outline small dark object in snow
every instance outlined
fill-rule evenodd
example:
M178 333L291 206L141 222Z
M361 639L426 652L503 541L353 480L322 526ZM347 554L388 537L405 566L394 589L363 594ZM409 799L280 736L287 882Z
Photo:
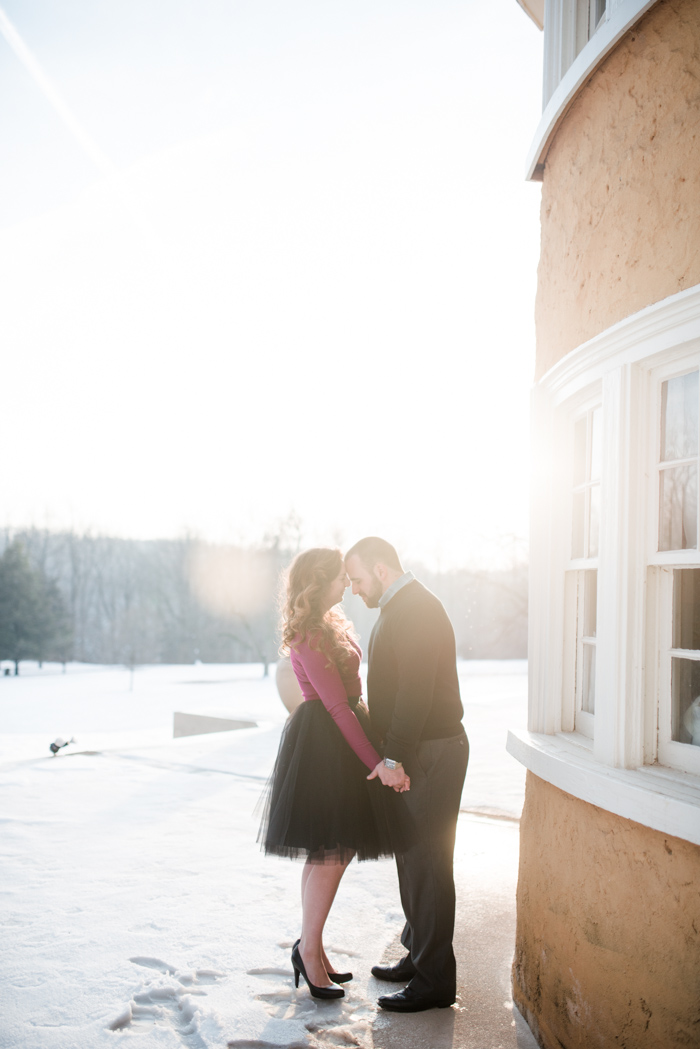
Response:
M65 747L74 742L74 740L72 737L70 740L66 741L59 737L53 742L49 746L53 756L56 756L59 750Z

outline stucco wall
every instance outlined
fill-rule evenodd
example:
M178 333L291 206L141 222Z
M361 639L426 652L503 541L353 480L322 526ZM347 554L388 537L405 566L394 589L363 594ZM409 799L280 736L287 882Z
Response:
M541 208L542 244L536 308L538 377L569 351L619 320L671 294L700 283L700 3L696 0L660 0L620 43L583 88L556 133L545 161Z
M516 948L513 970L514 999L545 1049L608 1049L696 1049L700 1044L700 848L680 839L668 837L572 797L528 772L525 808L522 815Z

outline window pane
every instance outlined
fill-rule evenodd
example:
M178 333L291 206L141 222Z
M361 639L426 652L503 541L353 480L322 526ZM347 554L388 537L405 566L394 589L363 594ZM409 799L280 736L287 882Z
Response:
M666 381L662 385L661 454L661 461L667 461L695 456L698 454L698 371Z
M601 475L602 455L602 408L597 408L591 415L591 447L590 480L599 480Z
M585 494L583 492L574 494L573 499L573 517L572 540L572 558L584 557L584 531L585 509Z
M673 633L673 647L685 649L700 649L700 569L674 570Z
M673 658L672 663L672 739L678 742L700 746L700 662L692 660Z
M586 443L587 421L586 417L575 422L574 435L574 487L584 483L586 479Z
M592 714L595 714L595 676L596 648L594 644L589 644L583 643L583 669L582 692L582 711Z
M597 625L597 571L585 571L584 596L584 615L583 634L587 637L596 637Z
M660 470L659 550L693 549L697 547L697 466L695 464Z
M600 485L595 485L590 488L589 542L588 557L598 557L599 547L600 497Z

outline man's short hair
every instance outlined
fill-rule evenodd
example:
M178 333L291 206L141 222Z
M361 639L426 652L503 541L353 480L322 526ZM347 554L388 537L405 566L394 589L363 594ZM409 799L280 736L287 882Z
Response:
M355 544L345 553L345 560L352 556L357 556L368 569L372 569L376 564L381 563L394 570L403 573L403 568L396 550L390 543L379 537L365 537Z

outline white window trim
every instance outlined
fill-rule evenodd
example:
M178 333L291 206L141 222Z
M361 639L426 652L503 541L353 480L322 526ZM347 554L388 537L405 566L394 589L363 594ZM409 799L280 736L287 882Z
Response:
M650 612L647 622L647 650L646 655L647 695L660 695L658 725L649 725L645 747L646 760L658 759L666 767L683 769L700 776L700 748L692 748L698 751L689 755L687 746L673 741L668 730L671 715L670 696L659 680L660 673L669 674L672 655L672 625L670 616L662 613L670 611L672 601L673 569L700 567L700 548L658 551L656 542L659 517L659 467L661 456L661 434L658 426L649 432L647 455L651 477L652 498L648 500L647 553L648 576L647 589L653 593L655 614ZM678 357L674 355L677 359L664 363L649 374L655 388L651 400L651 410L657 421L661 416L661 385L665 381L698 369L697 355ZM689 653L687 658L695 658Z
M656 758L656 713L644 702L646 638L656 633L643 617L654 616L655 600L646 600L648 559L649 511L643 479L649 461L642 406L648 403L653 370L700 351L700 285L696 286L635 313L571 352L542 378L532 393L533 461L532 494L528 734L509 736L508 751L538 775L571 794L643 824L700 844L700 776L646 764ZM605 450L599 564L595 740L591 749L579 734L561 734L571 726L562 720L565 677L563 627L565 620L565 572L570 566L570 456L565 454L571 439L570 419L602 387ZM679 563L678 552L668 560Z
M679 359L687 354L687 344L700 337L700 283L690 288L661 300L620 321L570 352L558 362L542 377L535 390L544 389L555 406L576 396L601 377L602 371L609 371L624 364L632 364L644 360L647 367L655 367L654 355L665 355L676 347Z
M586 585L583 580L586 572L595 571L589 568L567 573L566 583L568 607L567 612L570 617L564 626L565 650L569 653L573 646L573 664L565 677L565 691L561 708L561 729L579 732L593 740L596 715L584 709L584 650L589 639L582 631L581 622L586 616ZM571 632L571 640L566 636Z
M647 533L649 538L647 558L649 565L676 567L691 566L700 564L700 548L696 547L683 550L658 551L656 540L660 511L660 493L659 476L661 465L661 437L660 426L649 433L649 447L648 452L649 468L654 471L653 490L653 497L649 502L648 510L650 517ZM661 383L698 369L698 361L680 358L654 370L653 379L656 387L651 402L651 411L658 420L661 416Z
M648 642L649 652L648 660L650 664L649 683L650 691L661 696L659 710L659 725L665 724L668 729L671 718L671 697L667 690L660 690L656 676L663 670L668 677L670 673L670 662L674 655L700 662L700 652L685 652L672 648L672 626L670 617L663 618L659 616L656 625L656 632L651 635ZM672 740L670 730L663 733L663 737L659 731L658 740L658 757L665 767L683 769L700 777L700 747L689 748L695 753L687 754L688 746ZM657 577L656 583L660 597L658 604L659 609L667 608L671 605L673 582L672 570L652 569Z
M606 767L597 762L583 741L523 732L508 731L507 751L535 775L563 791L583 801L663 833L700 845L700 783L697 777L658 767L631 770Z
M578 93L594 71L630 28L655 4L658 0L608 0L607 17L575 58L576 0L547 0L545 7L544 32L544 70L543 74L544 110L527 158L527 180L541 181L547 152L558 125Z
M584 572L598 569L598 555L590 557L569 558L565 567L564 624L564 657L562 671L562 700L561 731L578 731L593 740L595 715L582 709L582 650L579 622L583 608L581 589L581 577ZM584 402L579 397L575 412L571 412L568 424L569 438L565 455L569 465L574 461L575 420L588 416L591 411L601 407L601 384L588 391ZM573 525L572 472L569 472L569 494L568 517L565 526L569 539L569 556L571 552ZM588 441L590 437L587 421L586 486L590 485L588 465ZM584 519L584 549L588 549L588 536L589 522Z

